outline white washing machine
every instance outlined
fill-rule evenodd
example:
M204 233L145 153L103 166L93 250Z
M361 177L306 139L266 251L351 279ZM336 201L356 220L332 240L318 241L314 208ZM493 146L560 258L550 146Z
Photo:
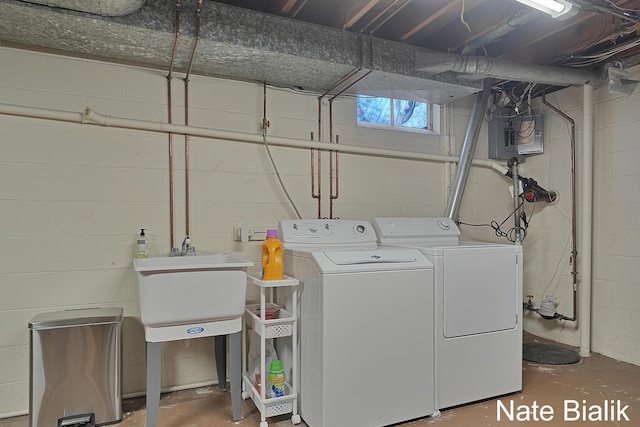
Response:
M418 248L435 266L435 278L436 410L515 392L522 390L522 249L520 245L513 245L459 241L460 230L450 218L375 218L373 224L380 243L386 246Z
M371 224L363 221L339 220L287 220L279 223L279 237L283 241L285 274L299 279L299 358L300 376L299 391L300 415L309 427L333 427L340 426L363 427L385 426L433 414L435 406L433 327L433 265L418 250L401 248L380 248Z

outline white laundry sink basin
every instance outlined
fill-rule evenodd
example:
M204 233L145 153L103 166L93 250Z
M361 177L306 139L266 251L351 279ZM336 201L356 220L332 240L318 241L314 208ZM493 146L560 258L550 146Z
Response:
M142 323L148 327L156 327L211 322L239 317L244 313L246 294L246 269L254 264L250 261L246 261L227 254L169 257L153 257L133 260L133 267L137 274L141 317Z

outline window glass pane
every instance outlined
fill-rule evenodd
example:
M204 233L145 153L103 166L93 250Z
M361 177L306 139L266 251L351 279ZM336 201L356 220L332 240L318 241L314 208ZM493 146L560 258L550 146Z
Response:
M427 116L427 104L423 102L410 101L404 100L394 100L394 123L396 126L400 126L412 128L424 129L428 129Z
M357 102L358 108L358 121L361 122L389 125L391 124L390 109L390 98L375 98L358 96Z

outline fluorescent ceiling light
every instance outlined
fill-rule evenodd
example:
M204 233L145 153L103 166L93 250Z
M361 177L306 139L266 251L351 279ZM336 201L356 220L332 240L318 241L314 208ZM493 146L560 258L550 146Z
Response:
M515 0L517 1L531 7L541 11L550 15L554 18L561 19L566 19L577 14L579 10L577 6L565 0Z

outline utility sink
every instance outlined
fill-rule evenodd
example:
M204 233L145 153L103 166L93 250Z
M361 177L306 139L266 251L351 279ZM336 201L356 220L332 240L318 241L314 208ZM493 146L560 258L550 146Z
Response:
M246 295L246 270L254 263L226 254L191 256L137 258L133 260L133 267L137 274L141 320L144 326L153 328L221 321L241 317L244 311Z

